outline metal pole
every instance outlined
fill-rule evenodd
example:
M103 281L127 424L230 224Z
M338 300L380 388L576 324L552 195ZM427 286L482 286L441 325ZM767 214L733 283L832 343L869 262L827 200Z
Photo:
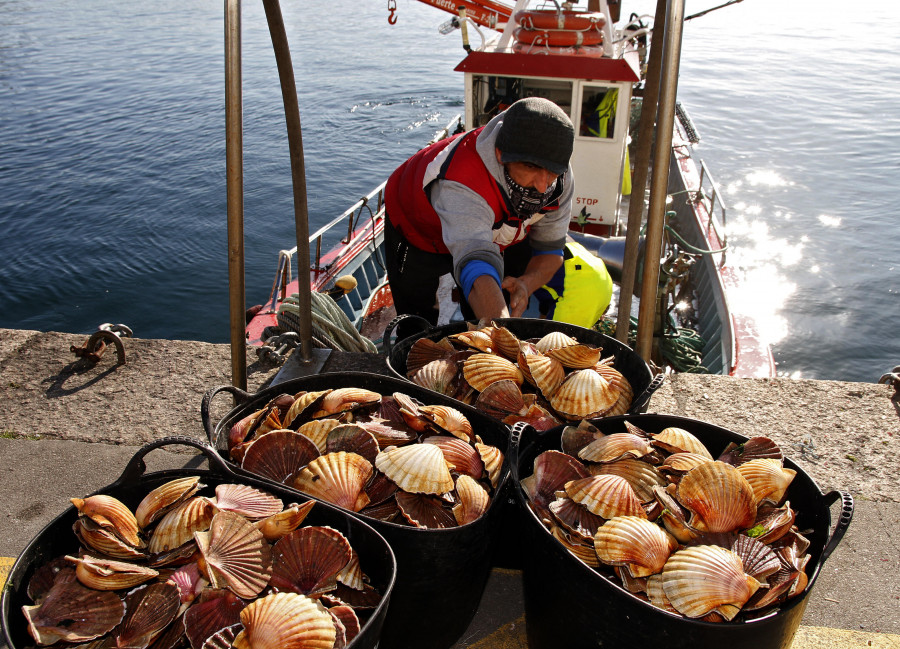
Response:
M230 313L230 330L232 373L232 385L246 391L247 385L245 328L246 316L244 269L242 123L241 34L241 0L225 0L225 47L226 171L227 222Z
M312 359L312 342L309 236L307 196L299 106L290 52L283 20L278 0L262 0L272 41L281 84L288 138L293 186L299 292L298 297L299 307L300 361L309 364Z
M663 43L666 23L666 0L658 0L651 40L651 49L644 89L641 112L635 144L634 172L627 224L622 278L620 284L619 303L615 338L627 345L630 326L632 298L636 276L639 251L639 234L643 219L644 197L650 165L654 128L657 116Z
M651 358L659 276L660 257L662 252L662 237L665 219L668 173L673 132L684 13L684 0L668 0L664 53L660 93L660 103L651 179L650 200L639 313L636 352L646 360Z

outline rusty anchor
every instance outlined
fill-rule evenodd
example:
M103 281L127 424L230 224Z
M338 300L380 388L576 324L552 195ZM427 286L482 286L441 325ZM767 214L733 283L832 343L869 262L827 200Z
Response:
M121 337L132 337L133 333L131 329L125 325L119 324L104 323L98 327L98 331L91 335L82 346L71 345L70 349L77 357L86 359L94 364L100 360L110 343L115 346L117 357L117 366L126 364L124 345Z
M256 352L259 359L264 362L270 362L274 364L280 364L285 360L287 351L298 347L300 343L299 334L295 332L285 332L269 338L264 345L257 348Z

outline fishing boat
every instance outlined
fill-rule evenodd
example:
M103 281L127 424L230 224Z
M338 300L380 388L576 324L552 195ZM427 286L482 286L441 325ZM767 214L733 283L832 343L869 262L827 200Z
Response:
M466 110L435 135L437 139L481 126L515 100L531 96L547 97L563 108L576 126L572 163L576 187L569 235L604 260L614 279L625 284L616 299L630 305L632 293L641 296L654 323L654 363L659 367L746 377L766 377L776 375L771 351L751 314L738 312L728 297L741 285L738 270L729 264L725 231L727 210L708 168L693 156L698 132L683 106L676 104L670 127L665 127L664 113L641 110L653 94L654 108L663 105L658 95L668 69L654 74L652 35L658 40L651 16L632 16L620 21L618 3L591 0L585 8L572 3L518 1L514 6L495 0L419 0L454 15L439 31L460 30L465 56L454 70L462 74ZM377 344L394 314L384 261L384 181L309 237L310 287L313 294L328 295L340 308L352 328ZM297 247L279 252L276 275L267 302L248 311L247 343L260 347L287 331L296 330L298 280L291 274ZM641 236L640 224L649 225L655 192L665 197L658 267L654 255L643 256L643 250L656 244L650 232ZM314 328L314 344L340 348L328 331ZM653 177L650 140L665 143L652 157L662 159L660 178ZM643 274L661 278L650 285L651 295L638 290ZM626 308L633 343L640 314ZM672 137L649 137L655 123ZM460 317L446 299L446 319ZM613 334L615 323L604 319L605 333ZM647 156L634 148L642 141ZM524 316L537 317L535 305Z

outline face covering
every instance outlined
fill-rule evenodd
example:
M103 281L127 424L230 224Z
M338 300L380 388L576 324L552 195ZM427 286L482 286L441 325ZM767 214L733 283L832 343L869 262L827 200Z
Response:
M555 181L548 187L546 192L541 193L537 189L524 187L515 182L511 177L507 169L504 167L505 180L509 188L509 196L512 212L521 217L526 218L538 212L551 202L559 179Z

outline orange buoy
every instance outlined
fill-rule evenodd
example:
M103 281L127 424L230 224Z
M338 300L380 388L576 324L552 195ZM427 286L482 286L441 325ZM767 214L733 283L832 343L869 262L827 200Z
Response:
M519 28L514 31L514 39L520 43L538 45L544 45L552 47L571 47L594 46L602 45L603 39L602 33L598 31L577 31L548 29L544 30L532 30Z
M604 14L599 12L540 10L528 10L515 13L515 20L520 27L529 30L573 30L582 31L591 30L599 32L606 25L606 18Z
M517 42L513 44L513 51L517 53L524 54L562 55L571 56L585 56L595 58L602 58L605 54L604 48L600 46L564 47L553 47L537 43L530 44L528 43Z

